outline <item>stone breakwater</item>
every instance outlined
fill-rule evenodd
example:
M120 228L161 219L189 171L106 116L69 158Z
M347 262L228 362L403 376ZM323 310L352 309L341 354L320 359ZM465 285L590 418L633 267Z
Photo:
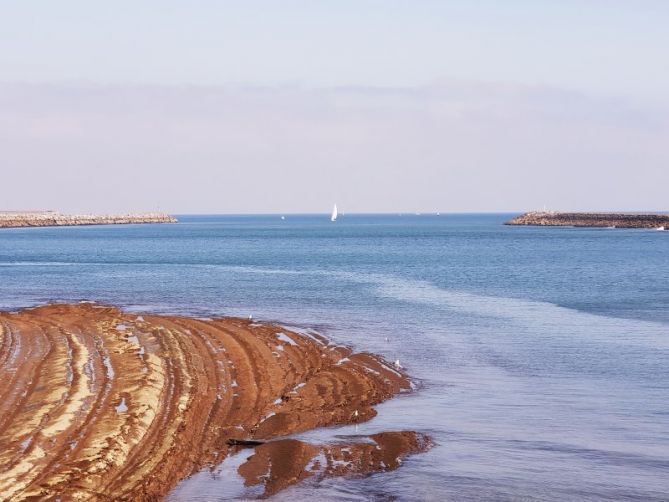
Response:
M640 228L669 229L669 214L647 214L625 213L572 213L550 212L529 212L512 219L504 224L509 225L557 226L592 227Z
M430 448L429 438L413 431L392 431L366 436L348 436L343 444L315 444L281 437L317 427L366 421L377 415L373 406L413 387L405 374L377 356L332 343L310 331L299 334L279 326L233 318L197 319L189 317L127 314L114 307L85 303L51 305L0 314L0 501L32 500L151 501L162 499L183 477L219 462L239 448L255 448L254 453L237 471L247 485L268 495L304 479L383 472L401 467L403 458Z
M139 224L172 223L177 222L176 218L166 214L158 213L133 214L121 215L67 215L56 212L0 212L0 228L33 227L60 226L103 225L126 224Z

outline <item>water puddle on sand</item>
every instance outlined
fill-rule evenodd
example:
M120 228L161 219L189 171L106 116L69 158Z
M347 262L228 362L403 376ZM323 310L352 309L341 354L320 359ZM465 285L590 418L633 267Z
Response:
M284 333L283 332L279 332L274 335L279 339L279 340L287 343L291 345L292 346L297 346L297 343L291 338Z
M32 436L26 439L21 442L21 448L22 452L25 452L28 448L32 442L33 438Z
M128 408L125 402L125 398L122 398L120 403L119 405L115 407L116 412L119 413L124 413L128 411Z
M104 356L103 359L103 363L106 369L106 374L109 380L113 379L115 374L114 371L112 364L111 365L111 360L109 356Z

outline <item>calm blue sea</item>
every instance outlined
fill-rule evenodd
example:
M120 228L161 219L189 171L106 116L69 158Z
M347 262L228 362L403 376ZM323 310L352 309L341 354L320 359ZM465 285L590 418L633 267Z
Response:
M501 224L512 215L345 215L332 224L326 215L280 216L183 216L176 225L19 229L0 229L0 308L11 309L53 301L97 300L139 311L252 316L295 326L311 326L338 341L399 360L423 386L418 392L382 404L378 418L360 426L320 430L301 435L314 440L393 429L414 429L431 434L438 445L426 454L412 457L398 471L359 479L336 479L294 487L276 496L276 500L621 500L669 500L669 233L645 230L509 227ZM170 500L220 500L248 495L233 474L241 458L232 457L212 472L202 472L176 489Z

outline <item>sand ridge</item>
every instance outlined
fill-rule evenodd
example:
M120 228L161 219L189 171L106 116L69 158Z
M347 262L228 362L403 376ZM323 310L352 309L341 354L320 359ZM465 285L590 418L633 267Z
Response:
M412 387L407 376L373 354L355 353L348 347L331 344L319 336L305 336L274 325L233 318L208 319L123 313L119 308L88 303L75 304L55 304L14 312L0 312L0 465L0 500L61 499L66 500L159 500L181 480L201 468L221 460L242 441L256 440L261 444L240 471L250 486L264 481L267 495L305 478L383 471L398 467L402 457L428 448L429 439L408 431L371 436L368 441L354 441L346 447L331 445L312 445L289 439L269 440L317 427L368 420L377 413L372 406ZM268 472L268 466L282 463L283 471ZM263 459L282 458L270 465Z

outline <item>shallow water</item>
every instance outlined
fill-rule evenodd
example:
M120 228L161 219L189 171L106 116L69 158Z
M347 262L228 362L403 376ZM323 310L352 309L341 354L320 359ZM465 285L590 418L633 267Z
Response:
M380 405L378 418L362 425L313 431L299 436L315 441L336 440L337 435L373 433L384 430L413 429L431 434L438 446L412 458L396 471L360 479L334 479L287 489L274 499L369 500L595 500L668 500L669 494L669 231L504 227L505 215L343 216L333 224L324 216L234 216L183 217L178 225L21 229L0 231L0 307L10 310L38 303L89 299L121 305L131 310L186 313L201 316L228 314L316 329L334 340L398 359L422 385L420 391ZM203 472L179 485L171 500L216 500L251 497L234 474L241 457L233 457L212 471Z

